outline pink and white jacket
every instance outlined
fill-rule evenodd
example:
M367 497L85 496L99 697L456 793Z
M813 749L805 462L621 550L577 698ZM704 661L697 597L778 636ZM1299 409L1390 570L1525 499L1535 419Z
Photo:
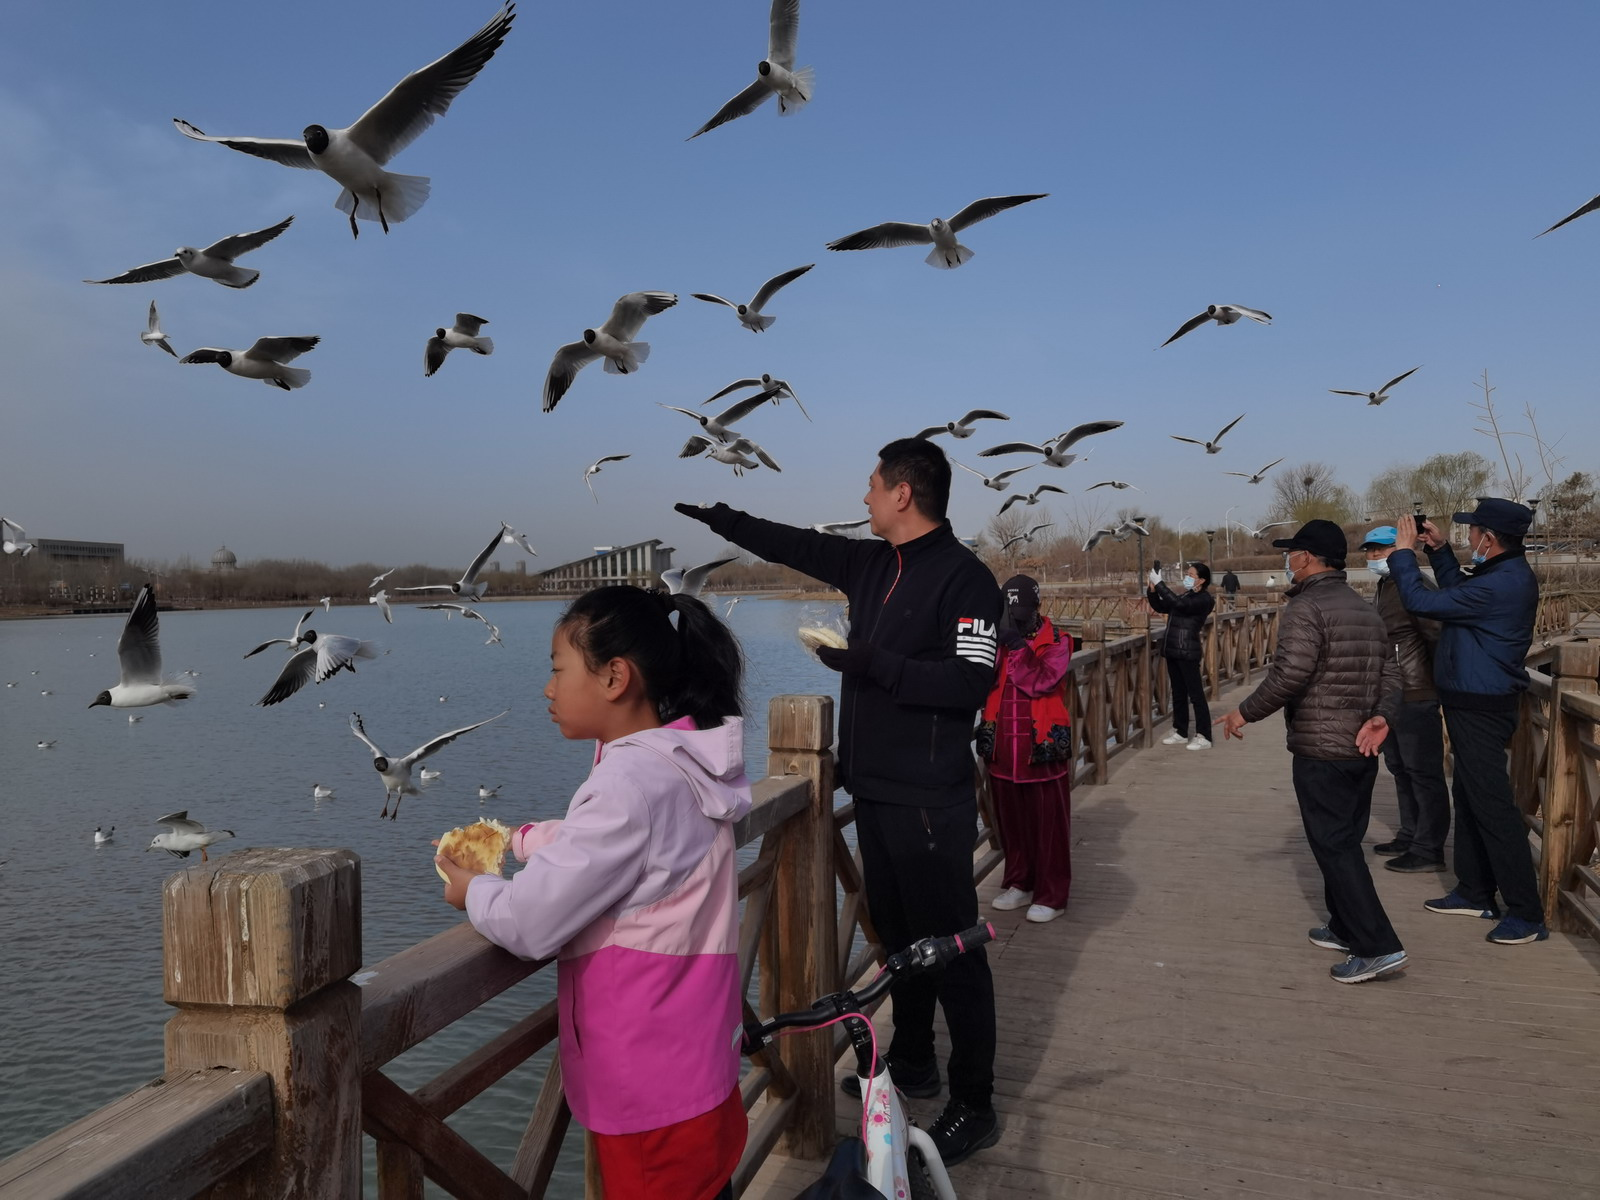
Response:
M736 1032L742 1017L738 960L737 874L732 823L750 809L751 795L743 764L742 720L730 717L719 727L697 731L687 719L601 745L592 773L573 798L565 819L525 825L515 832L511 849L527 866L509 879L482 874L469 883L465 908L473 926L488 939L525 959L558 956L560 1055L567 1100L580 1125L598 1134L629 1134L659 1128L708 1112L727 1099L739 1077Z

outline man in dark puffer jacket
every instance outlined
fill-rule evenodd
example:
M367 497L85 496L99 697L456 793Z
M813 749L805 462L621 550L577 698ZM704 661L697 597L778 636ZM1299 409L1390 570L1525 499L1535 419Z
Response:
M1243 726L1283 709L1293 767L1293 780L1307 839L1324 880L1329 923L1308 933L1314 945L1346 952L1347 959L1329 970L1337 982L1358 983L1395 972L1406 965L1406 955L1377 895L1363 852L1380 749L1401 688L1382 619L1346 582L1344 569L1348 546L1342 529L1330 521L1312 520L1290 538L1272 542L1286 551L1285 565L1291 579L1276 648L1266 679L1223 721L1225 737L1242 737Z

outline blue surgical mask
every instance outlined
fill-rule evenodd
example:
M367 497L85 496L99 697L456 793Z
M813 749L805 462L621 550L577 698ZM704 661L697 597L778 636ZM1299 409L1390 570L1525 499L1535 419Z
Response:
M1284 569L1286 582L1292 583L1295 573L1289 565L1289 555L1284 555Z
M1196 585L1195 577L1187 575L1182 577L1182 586L1187 591L1192 591Z
M1390 570L1387 558L1383 559L1368 559L1366 565L1369 571L1375 576L1379 578L1387 578L1390 574Z
M1483 548L1474 552L1471 557L1472 564L1480 565L1486 561L1487 557L1486 550L1488 542L1486 537L1482 544Z

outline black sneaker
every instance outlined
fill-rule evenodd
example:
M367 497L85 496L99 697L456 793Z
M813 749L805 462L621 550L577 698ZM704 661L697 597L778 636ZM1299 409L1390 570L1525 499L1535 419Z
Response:
M1442 859L1424 857L1408 850L1407 852L1389 859L1384 865L1386 869L1397 872L1408 873L1441 872L1445 870L1445 865Z
M992 1107L976 1108L953 1098L928 1131L944 1165L950 1167L960 1163L979 1150L992 1146L1000 1140L997 1115Z
M1380 843L1373 846L1373 851L1376 855L1386 857L1393 857L1407 854L1410 848L1410 843L1393 840L1388 842Z
M886 1059L895 1087L907 1097L923 1099L937 1097L942 1089L942 1081L936 1060L921 1069L907 1066L892 1059ZM841 1081L841 1091L857 1100L861 1098L861 1082L853 1072Z

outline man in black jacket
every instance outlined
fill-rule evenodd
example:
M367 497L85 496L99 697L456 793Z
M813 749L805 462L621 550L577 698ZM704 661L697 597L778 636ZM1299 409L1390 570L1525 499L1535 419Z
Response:
M921 937L955 934L978 924L978 903L972 873L977 814L971 741L974 721L994 679L1001 594L990 571L954 537L945 515L952 472L943 451L925 439L900 439L882 448L865 499L875 540L844 538L762 520L724 505L675 507L741 548L803 572L846 593L852 621L847 649L819 649L818 658L842 675L839 724L839 780L856 800L856 826L869 913L888 953L899 951ZM893 989L894 1036L887 1052L895 1082L908 1096L935 1096L941 1090L932 1025L936 1001L943 1008L951 1039L949 1104L929 1131L947 1166L999 1140L992 1098L996 1033L992 976L982 948L963 954L941 973L898 982Z

